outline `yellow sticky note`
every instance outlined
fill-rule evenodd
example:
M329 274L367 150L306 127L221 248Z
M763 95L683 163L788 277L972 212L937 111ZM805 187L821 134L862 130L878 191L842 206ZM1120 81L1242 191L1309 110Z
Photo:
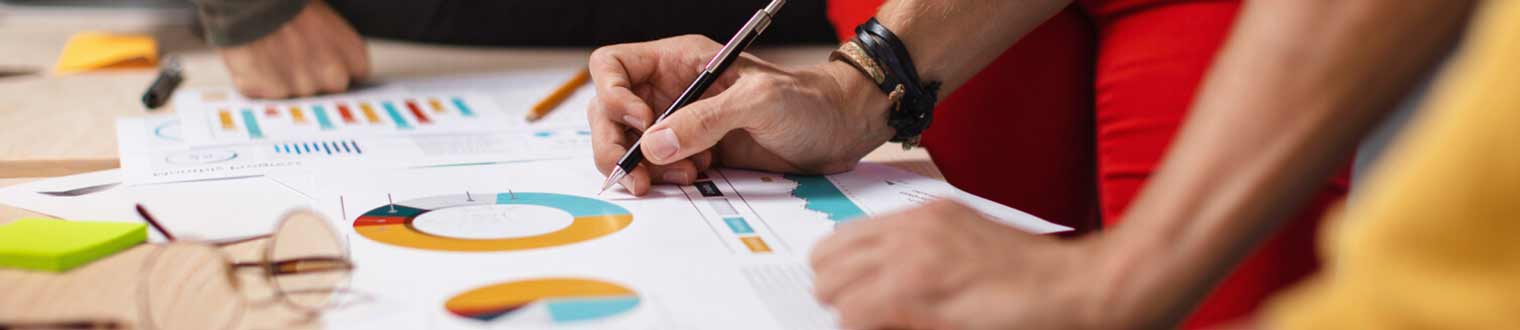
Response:
M158 55L156 42L150 35L132 34L116 34L92 31L75 33L69 40L59 57L54 72L58 74L66 74L105 69L155 68Z
M29 218L14 221L0 226L0 268L14 268L61 272L119 252L146 241L146 225L138 223L70 221L51 219Z

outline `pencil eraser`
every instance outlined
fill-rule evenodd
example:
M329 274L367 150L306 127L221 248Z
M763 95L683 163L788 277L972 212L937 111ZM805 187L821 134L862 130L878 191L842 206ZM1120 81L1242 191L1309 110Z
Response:
M36 218L27 218L0 225L0 268L13 268L57 272L62 272L124 250L147 241L146 225L137 223L87 221L70 221Z

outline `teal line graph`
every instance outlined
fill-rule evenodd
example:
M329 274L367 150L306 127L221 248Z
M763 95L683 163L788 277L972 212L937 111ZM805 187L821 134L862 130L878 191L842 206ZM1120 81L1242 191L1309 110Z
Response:
M828 219L835 222L842 222L865 216L865 212L824 176L810 175L794 175L789 174L782 176L786 179L798 183L797 187L791 191L791 195L804 200L806 209L826 214Z

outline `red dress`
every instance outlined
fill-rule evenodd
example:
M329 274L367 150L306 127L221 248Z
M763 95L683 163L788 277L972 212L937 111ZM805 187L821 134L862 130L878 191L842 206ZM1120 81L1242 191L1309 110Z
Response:
M1154 170L1184 118L1199 83L1228 32L1240 6L1238 1L1079 0L1027 35L956 92L943 100L922 140L949 182L963 189L1086 232L1115 224ZM1249 315L1267 296L1314 271L1318 263L1313 248L1318 220L1325 209L1346 194L1348 182L1344 173L1325 185L1308 208L1252 253L1211 293L1184 323L1185 328L1201 328ZM830 0L829 17L842 41L852 36L854 27L874 15L882 0Z

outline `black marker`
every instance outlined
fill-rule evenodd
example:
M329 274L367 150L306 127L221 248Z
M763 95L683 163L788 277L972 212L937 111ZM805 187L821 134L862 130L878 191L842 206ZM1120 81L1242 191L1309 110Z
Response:
M177 58L172 56L167 58L157 77L144 93L142 99L143 105L149 109L155 109L163 105L170 97L183 80L182 70Z

